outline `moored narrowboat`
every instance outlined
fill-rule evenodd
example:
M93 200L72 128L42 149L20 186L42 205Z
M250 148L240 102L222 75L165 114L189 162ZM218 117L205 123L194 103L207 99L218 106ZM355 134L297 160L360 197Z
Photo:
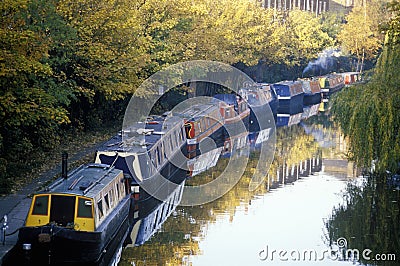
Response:
M188 158L193 158L202 153L200 150L200 144L203 140L210 139L215 142L215 146L220 147L223 145L223 130L224 120L220 112L226 111L223 108L223 102L217 105L210 103L208 104L197 104L186 110L177 114L183 118L185 123L185 129L187 141L187 150ZM206 145L203 145L203 149Z
M276 121L276 117L278 105L278 98L274 90L270 86L269 84L256 84L253 86L247 87L239 90L240 95L245 98L248 103L250 107L250 111L249 132L257 132L265 129L272 126L272 124Z
M329 99L330 96L334 93L340 90L345 86L344 81L342 75L333 73L318 78L320 83L321 88L322 96L325 99Z
M108 249L116 243L121 241L129 227L129 214L130 204L129 187L122 171L110 166L101 164L86 164L74 170L67 176L56 181L44 191L34 195L26 220L24 227L20 228L18 238L17 247L29 252L31 261L27 262L33 265L41 265L45 264L62 265L72 263L77 263L86 265L95 264L102 259Z
M360 74L359 72L345 72L341 74L344 80L344 84L346 85L350 85L355 83L360 82L361 79Z
M219 104L220 113L223 119L223 134L225 138L231 136L235 136L243 133L248 131L250 115L250 109L247 103L241 96L233 94L217 94L213 97L219 100L218 104Z
M308 106L318 104L321 102L321 89L319 81L317 80L303 79L301 81L304 93L303 106Z
M299 81L284 81L277 83L273 84L272 86L276 93L278 97L278 114L297 114L302 112L303 108L303 104L304 92L302 87L302 83Z
M119 169L123 170L125 176L131 178L134 185L152 179L156 182L156 177L162 176L167 178L173 175L177 171L179 171L186 162L183 157L187 155L186 144L186 136L184 124L184 120L180 117L174 116L170 113L163 116L156 116L148 117L144 123L139 122L125 129L122 133L115 136L103 145L96 153L95 162L114 166Z

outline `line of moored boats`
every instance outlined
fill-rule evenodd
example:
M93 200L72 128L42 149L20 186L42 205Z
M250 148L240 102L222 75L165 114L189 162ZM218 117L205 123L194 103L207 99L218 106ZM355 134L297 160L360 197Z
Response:
M55 263L75 262L96 264L106 256L107 251L126 237L122 232L133 225L130 219L133 205L139 200L145 200L140 193L140 187L143 182L151 182L161 189L164 184L160 176L178 184L188 177L193 176L215 165L220 155L229 156L247 144L256 145L268 140L275 126L290 126L318 113L320 107L331 95L346 85L360 80L357 72L338 74L330 74L319 78L280 82L272 84L257 84L240 89L237 94L221 94L213 95L208 103L190 105L187 109L178 112L170 111L160 116L154 115L127 128L104 144L97 152L94 163L81 166L65 174L42 192L35 194L24 226L19 231L19 238L15 249L28 253L33 262L43 261Z

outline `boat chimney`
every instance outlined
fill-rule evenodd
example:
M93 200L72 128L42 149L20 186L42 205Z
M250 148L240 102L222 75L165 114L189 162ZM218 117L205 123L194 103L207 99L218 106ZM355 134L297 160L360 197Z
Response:
M67 166L68 158L68 154L67 152L63 152L62 155L62 178L67 179L68 177L67 173L68 171Z

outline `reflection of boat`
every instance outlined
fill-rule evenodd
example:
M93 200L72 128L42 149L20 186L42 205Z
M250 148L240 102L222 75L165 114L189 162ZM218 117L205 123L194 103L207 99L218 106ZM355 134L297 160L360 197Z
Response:
M174 188L174 189L164 201L161 201L157 199L152 197L148 197L145 201L139 201L135 206L135 210L132 214L131 221L132 219L132 225L131 232L128 238L125 242L128 247L138 246L143 244L147 241L160 229L162 225L167 219L175 209L178 204L180 203L182 196L185 182L183 182Z
M283 81L278 83L273 84L272 86L278 96L279 103L278 106L278 114L297 114L302 112L303 108L303 104L304 92L300 81Z
M78 262L83 264L96 263L104 257L107 251L116 243L120 243L129 225L128 217L130 204L129 187L121 170L101 164L88 164L73 170L68 177L57 180L44 191L33 196L32 203L26 219L25 227L20 228L17 247L31 252L31 263L37 265L43 263L60 264Z
M184 163L184 160L175 160L176 157L186 153L186 132L185 134L183 119L179 117L170 115L163 116L165 117L154 116L147 119L146 123L137 123L128 128L123 131L125 135L123 140L121 134L114 137L104 144L96 153L96 158L94 162L112 165L119 169L123 170L125 175L132 178L134 181L139 182L150 179L158 173L167 177L179 169L180 165L172 164L171 160Z
M321 88L322 95L324 99L328 99L332 94L338 91L344 87L344 83L342 75L336 74L329 74L318 78L320 79L319 80Z
M322 99L324 100L320 103L319 108L319 112L323 112L328 111L330 107L329 104L328 100L326 99Z
M318 80L313 80L305 79L301 81L303 87L304 95L303 104L306 106L318 104L321 102L321 89L320 84Z
M256 148L260 146L263 143L269 140L272 130L271 128L267 128L258 132L253 132L249 133L248 139L249 139L250 146L253 148L255 147Z
M321 103L319 103L309 106L304 106L303 109L302 119L307 119L318 114L320 106Z
M301 121L303 113L299 112L301 113L293 114L282 114L278 113L277 118L276 126L278 127L287 126L289 127L293 125L299 124Z
M248 141L248 136L247 132L246 132L239 135L233 136L230 137L225 139L224 146L222 152L222 157L227 158L225 157L230 157L234 154L239 154L241 150L242 150L247 147Z
M195 176L203 172L208 170L210 168L214 167L217 163L222 151L223 147L219 147L219 148L214 149L189 160L187 163L188 167L188 176L191 177Z

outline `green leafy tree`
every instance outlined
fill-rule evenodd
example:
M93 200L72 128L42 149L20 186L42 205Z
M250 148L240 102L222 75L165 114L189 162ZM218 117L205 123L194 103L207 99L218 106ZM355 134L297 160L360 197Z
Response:
M398 40L399 32L399 5L396 1L392 6L394 14L392 19L388 25L385 45L372 78L370 82L364 85L358 85L343 91L334 99L333 112L336 120L343 130L343 133L349 138L350 144L349 155L359 166L370 167L373 160L377 171L383 171L388 170L395 171L399 169L400 155L400 137L399 133L400 123L399 110L400 112L400 93L398 71L400 64L399 44Z
M1 1L0 10L2 17L0 24L0 82L1 86L0 97L0 122L2 126L0 130L0 158L3 170L0 174L3 190L7 189L13 181L10 177L14 178L17 174L16 172L27 166L26 157L38 147L45 149L53 148L57 141L59 125L68 123L69 119L65 108L59 106L57 98L48 92L48 88L43 81L47 80L53 76L52 70L46 60L49 56L48 51L51 41L46 30L38 26L34 20L35 14L31 13L31 2L23 0L16 1Z
M366 5L353 8L351 12L345 17L347 23L342 26L342 29L338 35L338 39L342 47L351 54L356 56L358 61L356 71L363 72L364 59L371 59L377 56L379 50L382 44L382 34L380 33L379 24L384 21L384 12L379 9L376 4L367 7Z

